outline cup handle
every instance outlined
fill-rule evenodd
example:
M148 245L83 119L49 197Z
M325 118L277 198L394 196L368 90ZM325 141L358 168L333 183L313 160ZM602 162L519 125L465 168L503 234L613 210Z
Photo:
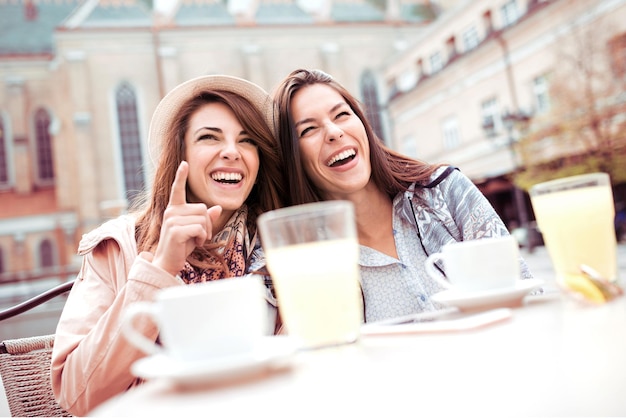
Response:
M130 343L146 353L151 355L160 354L164 351L155 342L149 339L135 329L133 325L134 319L141 314L149 316L158 323L156 320L156 307L153 303L147 302L135 302L127 307L123 317L121 329L122 333Z
M436 268L434 263L438 260L444 260L443 254L439 252L429 255L425 262L425 269L429 276L439 284L445 288L448 289L452 288L451 283L445 279L441 278L441 274Z

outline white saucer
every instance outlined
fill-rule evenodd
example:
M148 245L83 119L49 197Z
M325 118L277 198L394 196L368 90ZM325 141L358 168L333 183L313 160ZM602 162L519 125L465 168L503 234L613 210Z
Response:
M451 289L440 292L431 296L432 300L448 306L453 306L463 310L472 310L499 307L507 307L518 306L522 304L522 300L527 294L543 285L545 281L538 279L524 279L517 282L515 287L485 290L468 292Z
M161 378L166 378L181 387L188 387L217 382L231 380L248 376L267 370L276 369L287 366L291 357L296 352L296 346L291 338L285 336L264 337L257 350L244 354L198 362L187 362L178 360L162 354L146 357L135 362L131 367L131 372L136 376L147 380Z

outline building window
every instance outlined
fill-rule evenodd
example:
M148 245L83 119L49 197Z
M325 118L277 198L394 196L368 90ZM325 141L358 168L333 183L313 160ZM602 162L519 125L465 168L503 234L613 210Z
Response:
M502 130L502 120L498 105L497 98L492 98L481 102L482 122L483 120L482 127L487 137L492 137Z
M0 187L8 184L9 182L8 152L8 141L6 131L4 125L4 121L2 116L0 113Z
M52 183L54 180L53 155L51 138L49 130L50 124L50 117L47 111L40 108L35 113L35 132L38 178L40 182L48 184Z
M443 61L440 52L436 52L431 55L429 59L430 61L431 73L435 73L440 71L443 67Z
M375 77L371 70L366 70L361 77L361 92L365 109L365 114L374 132L383 143L384 139L382 128L379 100L378 99L378 92Z
M501 8L502 23L503 27L510 26L518 20L520 16L518 6L516 0L508 0Z
M475 26L471 26L464 31L462 36L463 42L464 51L469 51L477 47L479 43L478 33Z
M533 79L533 92L535 100L535 104L537 113L544 113L548 111L550 107L549 86L547 77L544 74Z
M409 69L398 76L397 80L397 84L399 91L403 92L407 92L413 89L417 84L419 80L418 74L412 69Z
M52 243L49 239L45 239L40 243L39 250L40 267L43 268L53 267L55 265L54 258L54 248Z
M140 193L144 188L143 162L141 149L136 96L133 88L125 82L117 88L116 94L116 103L123 170L126 199L131 206L133 201Z
M443 144L445 149L450 149L457 148L460 144L460 136L458 122L457 118L453 116L445 118L442 124L443 140Z

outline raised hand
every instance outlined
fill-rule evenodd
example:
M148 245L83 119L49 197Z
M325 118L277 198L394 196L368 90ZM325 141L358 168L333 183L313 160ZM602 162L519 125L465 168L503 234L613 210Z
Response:
M164 213L159 240L152 263L174 275L178 274L183 267L186 259L196 247L201 246L212 237L212 224L219 216L222 210L220 206L207 207L204 203L186 203L186 185L189 168L187 161L182 161L178 168L173 182L168 205Z

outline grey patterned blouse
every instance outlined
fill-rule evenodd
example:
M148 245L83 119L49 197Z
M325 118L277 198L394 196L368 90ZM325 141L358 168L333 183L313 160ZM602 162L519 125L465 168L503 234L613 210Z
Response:
M444 289L425 273L424 263L428 255L439 251L443 245L450 242L509 235L508 230L489 202L473 183L458 170L450 170L443 167L432 176L432 181L428 186L413 185L409 191L397 195L393 202L393 232L399 260L365 246L360 246L360 263L361 282L365 306L365 321L370 322L425 311L437 310L444 307L430 300L431 295ZM520 259L523 280L533 277L524 260Z

